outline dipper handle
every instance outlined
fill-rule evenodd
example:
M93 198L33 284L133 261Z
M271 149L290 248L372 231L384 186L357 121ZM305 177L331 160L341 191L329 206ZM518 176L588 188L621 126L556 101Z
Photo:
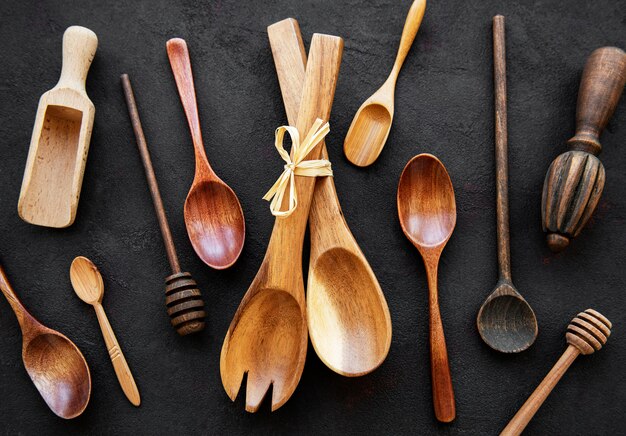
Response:
M54 88L71 88L86 95L85 84L88 72L96 52L98 41L96 34L92 31L84 27L78 26L71 26L64 31L63 40L63 58L61 75L58 83Z
M578 95L576 123L576 135L567 142L571 149L585 151L597 155L601 152L599 138L614 111L622 93L626 80L626 52L616 47L603 47L597 49L590 55L584 68Z

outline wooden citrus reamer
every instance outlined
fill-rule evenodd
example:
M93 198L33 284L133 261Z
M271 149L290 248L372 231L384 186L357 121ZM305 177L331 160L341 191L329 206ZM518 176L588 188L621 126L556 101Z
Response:
M508 436L518 435L522 432L559 381L579 354L588 355L602 348L610 335L612 325L610 321L598 312L592 309L587 309L576 316L568 326L566 336L568 347L548 374L501 433L501 435Z
M180 265L164 208L154 170L139 116L137 107L130 81L127 74L122 74L121 79L130 117L153 201L172 274L166 277L166 302L167 312L171 319L172 325L181 336L201 331L205 328L205 317L204 304L200 291L190 273L181 271Z
M98 41L95 33L85 27L71 26L63 34L63 59L61 76L55 87L43 94L40 98L18 203L18 214L24 221L37 225L56 228L69 227L75 219L90 141L95 113L94 105L86 94L85 83L88 71L96 52Z
M594 51L588 59L583 72L578 96L576 120L576 135L567 142L570 149L556 158L549 167L544 183L542 199L542 218L544 231L548 233L546 242L552 251L559 252L568 246L571 240L579 235L597 206L605 183L605 170L597 156L601 150L599 138L614 111L626 82L626 54L621 49L614 47L602 47Z
M266 253L258 272L236 311L223 343L220 359L220 372L223 385L229 397L234 401L241 387L244 375L247 374L246 398L246 411L256 412L268 391L272 387L271 409L275 410L282 406L292 395L300 380L306 357L308 335L302 266L302 250L311 201L316 182L315 178L296 176L295 181L299 204L290 216L276 219ZM303 138L318 118L326 122L329 118L338 77L343 48L343 40L336 36L313 34L299 113L297 119L297 129ZM318 159L322 150L319 143L309 154L306 159Z

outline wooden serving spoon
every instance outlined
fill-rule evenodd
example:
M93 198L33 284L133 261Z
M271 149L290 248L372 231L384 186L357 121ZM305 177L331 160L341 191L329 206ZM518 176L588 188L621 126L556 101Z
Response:
M70 272L70 279L75 292L80 299L94 307L97 317L117 378L124 393L130 402L135 406L140 406L140 396L135 381L110 324L101 303L104 292L104 286L102 278L96 266L87 258L80 256L75 258L71 265Z
M185 222L189 238L196 253L206 264L216 269L224 269L230 267L238 258L243 248L245 237L245 220L239 200L233 190L215 174L208 161L204 148L201 132L194 84L189 54L186 42L179 38L173 38L166 42L167 52L182 104L188 121L194 147L196 164L194 180L185 202L184 211Z
M375 370L386 358L391 342L391 321L387 304L377 279L349 229L340 207L332 176L317 179L309 216L311 248L307 289L307 314L309 334L316 353L325 364L334 371L345 376L360 376ZM305 77L306 63L306 53L297 20L290 18L268 26L268 33L287 115L290 125L296 124ZM322 143L322 158L327 158L326 146Z
M361 105L354 118L346 136L344 144L344 152L347 159L355 165L362 167L371 165L379 156L386 142L391 126L394 113L394 98L396 82L401 68L418 31L425 11L426 0L415 0L410 9L405 22L396 59L389 77L381 87Z
M511 273L509 226L507 117L506 106L506 65L504 23L504 16L498 15L493 20L494 56L495 118L497 216L497 234L498 258L500 278L495 288L480 308L477 318L477 328L484 342L497 351L508 353L516 353L524 350L534 343L538 332L537 320L531 307L513 285Z
M401 227L407 237L419 251L424 261L427 275L429 291L431 372L434 407L437 419L442 422L451 422L455 417L455 401L442 322L438 302L437 273L440 256L455 227L456 221L456 208L454 192L451 180L443 164L432 154L420 154L411 159L405 167L400 178L397 194L397 205Z
M23 336L22 356L25 368L28 374L49 408L58 416L65 419L75 418L83 413L89 401L91 392L91 378L89 368L83 355L75 344L62 334L43 325L32 316L23 305L12 288L2 267L0 265L0 289L10 304L18 320Z
M574 361L580 354L587 355L599 350L604 346L610 335L612 326L611 322L600 313L592 309L587 309L576 316L568 326L566 336L568 347L560 358L543 380L501 433L501 436L515 436L520 435L551 392Z
M273 386L271 404L272 411L278 409L290 398L300 380L306 357L307 339L306 311L302 270L302 249L311 200L316 180L310 177L295 177L299 205L290 216L276 219L270 242L260 269L238 308L227 332L221 352L220 367L222 383L229 397L234 401L240 389L243 377L247 372L246 410L251 412L257 411L269 388ZM297 124L301 137L305 136L317 118L328 121L336 86L343 47L343 39L334 36L314 34L311 43L310 57L307 69ZM319 158L321 148L318 144L308 156L306 160Z

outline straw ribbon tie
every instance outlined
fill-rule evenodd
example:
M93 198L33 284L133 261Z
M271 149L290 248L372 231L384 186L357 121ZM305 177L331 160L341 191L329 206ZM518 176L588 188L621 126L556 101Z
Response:
M330 161L325 159L313 160L304 160L307 155L319 144L330 131L329 124L318 118L313 124L303 141L301 142L298 130L292 126L279 126L275 132L275 146L281 157L286 163L282 174L262 199L269 201L271 213L278 217L286 217L292 214L298 205L297 193L295 187L295 176L315 177L320 176L332 176L333 174ZM286 132L292 138L292 148L293 160L283 146L283 140ZM286 211L281 210L282 201L289 186L289 207Z

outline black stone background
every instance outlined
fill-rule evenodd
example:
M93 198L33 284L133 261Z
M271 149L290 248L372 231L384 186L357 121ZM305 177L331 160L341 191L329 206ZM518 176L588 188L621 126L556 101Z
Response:
M92 370L93 390L90 405L81 417L67 422L50 413L22 367L20 330L7 302L0 298L0 434L25 434L496 434L508 421L565 349L564 328L577 312L592 306L612 320L615 334L601 353L579 358L528 427L528 434L617 434L626 432L626 313L624 309L626 189L626 103L619 106L602 139L607 182L599 208L580 238L566 252L554 256L545 245L540 220L541 187L548 164L562 151L573 132L577 91L583 64L593 49L605 45L625 46L625 2L621 0L572 1L430 1L421 28L398 81L394 124L385 149L375 165L363 170L349 164L342 153L343 138L359 105L382 84L391 68L410 1L377 0L263 1L4 1L0 3L0 38L3 42L0 69L0 255L9 277L26 306L44 323L68 335L82 350ZM219 377L219 353L229 322L262 260L274 221L262 196L279 174L283 165L273 146L273 130L286 121L265 27L288 16L299 20L307 46L314 31L344 36L345 48L328 141L338 193L348 222L387 295L393 323L393 342L387 359L377 371L363 378L348 379L327 370L310 347L301 382L288 404L271 414L267 402L257 414L245 413L241 396L233 405L225 394ZM100 44L88 77L87 90L97 110L77 220L70 228L58 231L22 223L15 211L39 95L56 84L60 72L62 32L76 23L96 32ZM443 254L440 275L441 306L456 394L458 417L451 425L438 425L432 412L427 327L427 289L422 259L401 232L396 213L396 186L406 161L421 152L431 152L445 162L455 187L458 210L457 228ZM496 260L491 19L497 12L507 16L511 245L514 282L536 311L540 336L528 351L510 356L491 351L480 339L475 326L476 313L497 280ZM248 239L240 259L229 271L212 271L195 256L184 229L182 206L193 177L194 162L190 137L166 55L165 42L176 35L188 40L205 143L213 168L238 194L245 214ZM170 326L164 307L163 280L169 269L120 85L119 74L130 73L181 263L200 284L209 312L206 331L196 337L180 338ZM142 405L137 410L125 398L116 381L92 308L78 300L71 288L67 269L76 255L90 256L103 272L106 289L104 305L141 391Z

